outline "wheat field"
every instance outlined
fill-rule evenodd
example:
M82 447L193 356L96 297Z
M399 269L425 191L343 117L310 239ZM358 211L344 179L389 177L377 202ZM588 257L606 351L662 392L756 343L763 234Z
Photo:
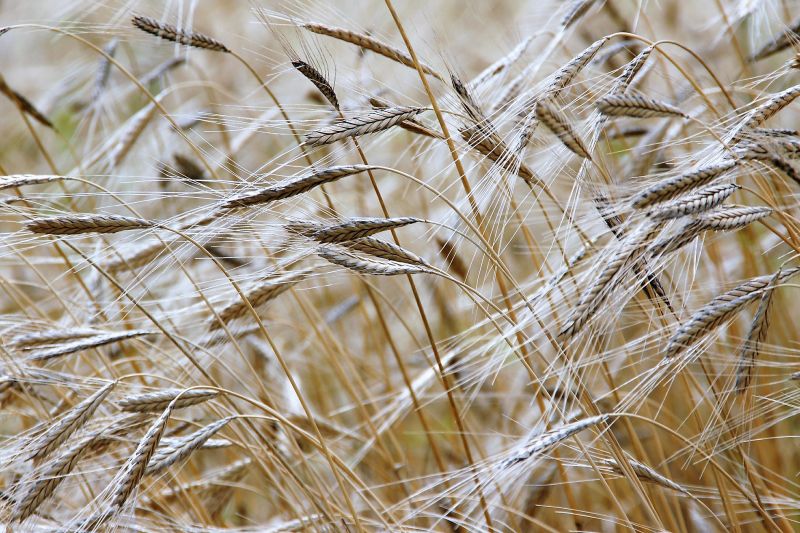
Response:
M552 531L800 531L799 339L800 208L800 111L800 3L789 0L670 0L416 1L33 0L0 2L0 516L3 531L380 531L503 532Z

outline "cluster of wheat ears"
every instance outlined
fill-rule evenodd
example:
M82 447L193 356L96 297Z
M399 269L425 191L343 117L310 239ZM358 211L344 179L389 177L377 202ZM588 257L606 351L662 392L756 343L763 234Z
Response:
M61 83L25 86L18 67L0 75L3 136L0 146L0 518L7 531L793 531L800 516L800 458L795 439L800 401L795 275L800 272L799 135L790 106L800 94L797 8L772 0L639 3L626 0L547 2L518 19L506 20L500 2L493 27L520 28L482 47L487 32L424 13L462 7L386 1L369 3L381 32L358 25L358 7L314 10L303 4L283 14L255 4L224 8L246 12L253 37L243 39L210 2L123 3L70 12L70 23L10 23L0 29L0 45L4 63L35 63L47 53L79 58L81 69L56 60L46 66ZM475 47L448 46L445 25Z

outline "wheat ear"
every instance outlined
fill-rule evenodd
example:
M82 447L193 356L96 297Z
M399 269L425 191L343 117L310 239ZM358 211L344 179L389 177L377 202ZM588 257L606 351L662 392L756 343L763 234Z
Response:
M646 249L645 245L660 228L660 224L649 225L645 224L635 232L630 234L622 244L620 248L608 261L595 279L581 295L571 317L561 331L559 335L567 339L577 334L583 327L600 309L601 305L609 295L614 281L620 274L626 265L636 264Z
M668 341L665 353L665 359L668 360L673 358L698 340L715 329L747 303L761 296L765 290L774 290L778 281L783 281L798 272L800 268L796 267L779 271L776 275L770 275L753 278L724 293L717 296L694 313L688 321L681 325Z
M634 459L628 458L627 461L634 473L643 481L659 485L684 494L689 494L688 490L666 477L657 472L656 470ZM615 460L612 459L601 462L610 468L616 473L623 476L625 475L624 471Z
M322 227L311 232L307 236L321 243L339 243L367 237L380 232L391 230L410 225L421 221L420 219L413 217L379 218L367 217L353 217L341 223Z
M169 41L198 48L227 53L231 51L223 44L215 39L200 33L194 32L188 32L181 29L177 29L174 25L164 23L152 18L135 15L132 20L132 24L139 29L145 32Z
M572 127L564 115L559 112L551 101L544 101L537 102L535 114L538 120L552 131L567 148L580 157L588 159L591 159L589 153L584 144Z
M66 341L70 341L97 335L102 334L100 330L88 328L70 328L66 329L51 330L22 334L12 337L8 343L12 347L25 350L29 350L36 346L56 344Z
M341 28L313 22L301 23L302 27L314 33L334 38L357 46L388 58L412 69L416 68L413 59L406 53L386 43L368 35ZM425 73L441 79L434 69L420 62L420 66Z
M738 165L737 161L732 159L678 175L655 184L636 195L631 202L633 207L637 209L642 209L657 203L673 199L688 190L705 185Z
M187 458L233 419L231 416L217 421L204 427L193 433L184 437L175 440L168 445L157 448L153 454L149 462L145 471L145 475L153 475L161 472L173 465Z
M243 207L280 200L304 193L324 184L332 182L344 177L361 173L372 168L368 165L343 165L312 171L309 175L275 184L253 192L234 197L223 202L222 207L227 208Z
M550 431L531 439L520 447L522 448L506 459L502 461L501 468L507 468L524 461L547 450L555 445L580 432L588 428L605 422L609 419L609 415L599 415L583 419L576 422L570 423Z
M544 94L550 97L556 96L565 88L570 85L575 78L592 60L603 46L609 39L608 37L603 37L593 43L579 54L573 58L556 72L544 90Z
M597 101L596 105L599 112L608 116L643 118L664 117L674 116L687 118L687 115L677 108L669 104L639 95L633 95L613 94L604 97Z
M582 17L586 14L591 7L596 3L596 0L574 0L569 6L566 13L562 18L560 23L563 28L568 28L578 21Z
M796 19L772 39L750 56L749 61L757 61L779 52L791 46L795 43L800 35L800 19Z
M326 99L336 110L340 109L338 98L332 86L320 71L311 65L301 60L292 61L292 66L312 83Z
M703 232L708 230L719 231L726 231L737 230L769 216L772 212L772 208L762 207L736 207L732 206L701 214L688 222L674 235L664 236L654 243L648 251L653 256L669 254L678 250L692 241Z
M306 278L309 273L306 269L302 271L290 272L281 276L270 278L265 281L246 291L245 295L250 305L246 304L241 298L237 298L222 309L218 314L219 318L224 322L228 322L246 315L250 309L251 304L253 308L257 308L271 301L298 282ZM211 323L210 329L217 329L222 326L215 317Z
M695 193L677 199L667 203L661 204L647 214L655 220L665 220L703 212L718 206L734 193L742 188L735 184L720 184L710 186Z
M74 468L80 459L91 450L91 443L99 437L99 433L83 435L65 451L53 460L47 463L35 471L35 478L27 484L25 492L19 497L11 513L10 522L22 521L35 512L54 492L59 485Z
M624 68L623 72L615 82L610 92L612 94L620 94L625 92L631 84L636 76L641 70L655 47L649 46L644 49L632 60Z
M323 246L317 249L317 254L324 259L334 264L359 273L372 275L387 276L406 274L427 273L428 269L421 266L393 261L379 260L373 258L369 258L348 252L341 248L330 246Z
M0 93L4 94L20 111L30 116L43 125L49 128L53 129L53 125L47 117L42 113L26 98L21 94L10 87L7 83L2 75L0 73Z
M759 305L751 321L747 336L739 351L735 377L734 389L739 394L744 393L751 382L752 374L761 345L765 339L769 326L769 314L774 294L774 287L781 273L780 269L772 278L762 294Z
M390 242L371 237L366 237L341 243L341 245L352 250L378 258L392 261L425 267L427 264L424 260L412 252Z
M787 106L800 95L800 85L796 85L771 96L768 100L751 111L740 125L735 130L731 140L735 142L741 140L747 130L759 126Z
M178 409L187 407L207 401L216 397L219 393L213 390L197 389L184 390L178 389L166 389L153 392L126 396L117 402L119 406L123 411L132 412L156 412L164 410L166 407L172 405L171 408Z
M147 73L139 80L141 84L146 86L162 77L168 72L173 69L186 63L186 57L173 57L160 64Z
M23 174L0 176L0 190L4 190L29 185L47 183L57 181L62 181L72 179L68 177L57 175L45 175Z
M38 351L34 351L30 358L31 360L42 361L88 349L106 345L111 343L151 334L154 331L146 330L132 330L119 333L112 333L91 337L51 348Z
M424 108L399 106L394 108L377 109L364 114L340 119L335 123L307 133L305 137L305 144L309 146L319 146L329 144L344 139L384 131L424 111Z
M92 233L112 233L129 230L153 227L153 223L144 219L114 215L66 215L48 218L34 219L25 224L26 229L34 233L54 235L70 235Z
M174 409L178 407L179 398L174 398L168 405L160 416L155 420L139 443L131 456L127 461L114 481L109 509L113 512L117 513L137 487L143 477L147 466L164 432L167 423Z
M103 387L94 394L75 406L56 422L51 425L32 445L29 455L29 459L40 460L46 457L63 443L76 431L84 425L115 386L117 382L112 382Z

